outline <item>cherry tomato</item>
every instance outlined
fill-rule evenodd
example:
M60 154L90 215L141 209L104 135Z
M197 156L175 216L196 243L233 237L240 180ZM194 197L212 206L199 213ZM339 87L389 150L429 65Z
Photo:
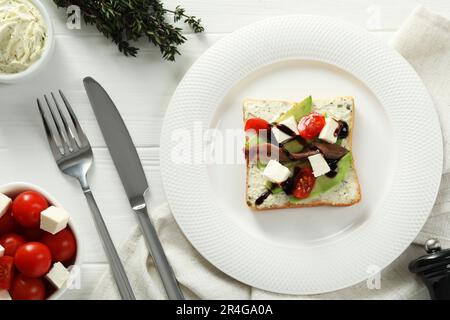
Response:
M46 274L50 270L52 260L51 255L49 248L45 245L41 243L37 242L28 242L19 247L16 252L14 259L15 265L19 271L27 277L36 278L40 277Z
M37 192L33 191L28 191L20 193L14 200L12 207L12 214L15 220L21 225L25 227L32 228L39 228L40 224L40 213L48 207L48 202L42 195Z
M306 116L301 119L298 125L299 135L305 139L312 139L319 135L319 134L325 125L325 120L324 116L318 113L310 113L310 114Z
M0 258L0 289L2 289L9 290L14 276L14 261L13 257L7 256L3 256L1 257Z
M293 196L299 199L303 199L308 197L312 190L314 186L315 182L315 178L313 174L312 169L308 167L304 168L302 168L296 177L294 181L294 185Z
M18 233L26 239L28 243L29 242L38 241L38 243L45 232L46 231L40 230L42 229L31 228L27 228L20 226L19 225L17 232Z
M27 241L21 236L17 234L11 233L12 234L7 234L1 237L0 238L0 245L4 247L5 251L4 255L14 257L16 250Z
M59 232L54 235L46 232L41 239L41 242L47 246L50 250L52 258L54 262L66 262L70 260L75 256L76 250L76 243L75 238L72 232L69 228L67 228Z
M45 286L43 280L38 278L31 278L27 277L20 273L14 280L10 292L13 300L45 300Z
M16 221L15 220L12 216L11 212L10 211L6 213L0 218L0 235L3 235L8 233L12 233L16 231L17 225Z
M256 132L256 133L260 131L261 130L268 130L270 129L270 125L266 120L259 118L249 118L245 123L245 131L252 130Z

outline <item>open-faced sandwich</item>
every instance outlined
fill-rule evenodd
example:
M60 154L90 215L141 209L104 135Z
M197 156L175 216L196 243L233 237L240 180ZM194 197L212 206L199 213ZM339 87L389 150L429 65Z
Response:
M246 192L246 200L249 207L256 210L327 205L332 206L350 206L360 201L361 197L360 187L351 150L354 119L354 101L352 97L341 97L319 100L310 96L301 102L258 100L248 99L244 101L244 118L246 135L245 152L247 165Z

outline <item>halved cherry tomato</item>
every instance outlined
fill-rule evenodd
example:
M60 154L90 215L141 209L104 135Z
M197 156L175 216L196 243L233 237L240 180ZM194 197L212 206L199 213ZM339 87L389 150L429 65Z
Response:
M1 257L0 258L0 289L9 290L11 286L14 275L14 261L13 257L7 256L3 256Z
M257 133L261 130L268 130L270 129L270 125L266 120L259 118L249 118L245 123L245 131L252 130L256 132Z
M298 125L299 135L305 139L309 140L314 138L319 135L321 131L325 125L325 120L324 116L318 113L310 113L310 114L306 116L301 119Z
M51 266L51 254L49 248L45 245L41 243L37 242L28 242L19 247L16 252L14 259L15 265L19 271L23 274L28 277L34 278L38 278L46 274L49 270Z
M12 214L15 220L21 225L28 228L39 228L40 222L40 213L44 210L48 208L48 203L45 197L43 197L40 193L33 191L27 191L21 193L14 199L12 207Z
M27 277L20 273L14 280L10 292L13 300L45 300L45 286L43 280L39 278L31 278Z
M313 174L312 168L306 167L300 170L294 181L294 183L293 196L299 199L304 199L308 197L312 190L314 186L316 180Z
M3 235L8 233L12 233L16 231L17 225L16 221L15 220L12 216L11 211L10 211L6 213L0 218L0 235Z
M4 255L14 257L16 250L22 245L26 242L24 238L18 234L10 233L0 237L0 245L4 247L5 251Z
M70 260L75 256L76 248L76 243L75 238L72 232L69 228L67 228L59 232L54 235L46 232L41 239L41 242L49 248L54 262L66 262Z

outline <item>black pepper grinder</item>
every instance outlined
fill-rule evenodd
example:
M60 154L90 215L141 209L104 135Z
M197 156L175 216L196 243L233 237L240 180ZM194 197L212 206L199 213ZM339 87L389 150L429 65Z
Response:
M417 274L427 286L431 299L436 300L450 300L450 249L442 250L439 242L435 239L429 239L425 245L426 255L420 257L409 264L409 268L410 272Z

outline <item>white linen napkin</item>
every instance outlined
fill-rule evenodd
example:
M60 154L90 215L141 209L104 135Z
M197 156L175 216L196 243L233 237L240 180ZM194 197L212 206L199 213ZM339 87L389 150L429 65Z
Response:
M304 296L282 295L269 292L247 286L229 277L210 264L193 248L184 236L175 221L168 205L164 204L150 213L166 253L187 299L424 299L428 298L427 290L420 280L409 272L407 268L408 263L424 253L423 248L413 244L393 263L381 272L380 289L369 289L366 282L341 290L325 294ZM411 64L424 81L433 98L439 113L445 142L445 158L444 173L438 198L428 221L417 238L415 243L422 244L431 237L438 238L444 247L450 247L450 126L450 113L445 109L450 108L450 21L419 6L407 20L395 36L392 44ZM166 299L165 293L157 272L149 255L139 228L135 229L121 249L120 254L134 291L138 299ZM92 299L120 299L109 270L106 270L92 295Z
M444 147L444 154L443 175L439 193L434 207L428 220L415 242L424 243L428 238L435 237L439 239L443 247L450 247L450 21L442 16L430 12L423 7L419 7L414 12L405 22L392 41L394 48L406 58L420 76L431 95L439 115L443 135Z

